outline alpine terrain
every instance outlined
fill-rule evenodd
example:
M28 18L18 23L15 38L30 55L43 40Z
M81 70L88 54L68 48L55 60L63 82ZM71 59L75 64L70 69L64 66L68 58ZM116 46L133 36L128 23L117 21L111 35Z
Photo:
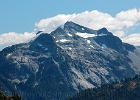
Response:
M38 32L36 38L27 43L23 43L7 47L0 52L0 82L1 90L6 92L6 94L11 95L12 92L17 93L25 100L61 100L66 98L80 91L88 88L92 88L100 86L101 84L110 83L124 79L128 77L133 77L137 74L140 74L140 50L134 46L127 43L123 43L120 38L115 36L105 28L97 30L93 30L83 26L77 24L72 22L66 22L65 24L60 26L49 34L45 33L41 31Z

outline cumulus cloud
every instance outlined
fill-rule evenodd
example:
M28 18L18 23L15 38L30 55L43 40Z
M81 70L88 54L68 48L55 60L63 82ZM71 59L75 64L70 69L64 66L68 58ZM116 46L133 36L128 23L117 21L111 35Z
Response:
M36 23L35 24L35 25L37 29L45 31L49 33L55 29L60 25L65 23L67 21L72 21L76 23L80 24L93 29L99 29L103 27L105 27L112 31L115 30L122 30L122 29L131 27L137 24L137 23L140 19L140 10L136 9L130 9L132 10L122 11L119 13L115 15L117 16L113 17L110 15L106 13L101 12L96 10L90 11L92 12L87 11L77 14L70 14L66 15L64 14L60 14L51 18L49 18L43 19Z
M140 46L140 33L134 33L136 34L131 34L124 38L122 38L123 42L129 43L135 45L136 46Z
M105 13L95 10L88 12L90 11L86 11L78 14L60 14L51 18L49 18L43 19L38 22L35 23L36 28L37 30L41 30L45 31L49 33L55 29L59 26L63 24L67 21L72 21L79 24L90 28L95 30L99 29L103 27L106 27L109 31L113 32L113 34L121 38L125 39L125 43L126 42L130 43L128 39L127 41L128 37L129 37L129 40L132 37L127 36L126 30L127 30L132 27L137 26L139 25L140 17L140 9L137 9L133 8L135 9L130 9L126 11L122 11L114 16L114 17L106 13ZM135 43L133 41L134 46L136 44L138 45L138 43ZM124 38L125 37L127 38Z
M105 27L110 31L114 33L114 35L118 36L123 39L124 42L127 42L136 45L140 45L138 38L139 35L137 33L137 35L135 34L127 36L126 30L130 28L130 27L139 26L140 18L140 9L134 9L136 8L125 11L122 11L114 16L114 17L109 14L105 13L96 10L90 11L86 11L81 13L75 14L77 13L71 14L60 14L53 17L40 20L40 21L35 23L35 28L33 32L29 33L30 32L20 33L11 32L7 33L4 33L0 35L0 45L11 45L13 44L25 42L35 36L35 32L40 31L44 31L48 33L49 33L54 30L59 26L63 24L68 21L72 21L81 25L88 27L92 29L97 30L103 27Z
M51 18L43 19L36 23L35 24L35 25L37 29L38 30L45 31L49 33L56 29L57 27L63 24L67 21L72 21L69 19L71 19L77 15L75 14L71 14L73 15L67 14L69 15L62 14L60 14L56 16Z
M32 33L26 32L22 34L23 33L8 32L10 33L4 33L0 35L0 45L10 45L14 44L21 43L28 41L30 39L35 36L35 34L33 31Z
M87 11L77 14L73 14L69 15L71 14L66 15L64 14L60 14L51 18L43 19L40 21L36 23L35 22L35 26L36 26L38 30L42 30L47 32L49 33L55 29L59 26L63 24L67 21L72 21L74 22L93 29L98 29L104 27L104 26L109 27L111 26L111 22L112 24L114 20L114 18L109 15L110 14L100 12L96 10L94 10L90 12L88 11Z
M140 19L140 10L134 9L133 9L126 11L122 11L116 15L116 19L121 22L122 26L126 27L130 27L135 25Z
M125 32L122 30L115 30L113 33L114 35L119 37L122 38L125 36Z

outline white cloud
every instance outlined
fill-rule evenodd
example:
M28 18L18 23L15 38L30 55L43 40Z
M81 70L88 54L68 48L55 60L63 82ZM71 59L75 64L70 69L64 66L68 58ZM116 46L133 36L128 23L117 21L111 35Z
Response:
M76 14L68 15L70 14L66 15L64 14L60 14L54 17L40 20L37 24L36 22L35 25L38 31L39 30L45 31L49 33L54 30L59 26L63 24L67 21L69 20L70 22L72 18L73 19L74 16L75 18Z
M22 34L23 33L8 32L10 33L4 33L0 35L0 45L10 45L20 43L26 42L27 41L36 35L33 31L32 33L26 32Z
M134 9L133 9L126 11L122 11L116 15L116 19L121 22L122 26L126 27L130 27L135 25L140 19L140 10Z
M131 10L123 11L122 11L114 16L114 17L109 14L105 13L95 10L88 12L90 11L87 11L77 14L76 13L72 14L60 14L56 16L49 18L43 19L38 22L35 23L35 27L34 31L30 33L28 32L22 33L24 34L12 32L6 33L1 34L0 37L0 45L10 45L18 43L26 42L27 41L31 38L35 36L35 33L33 33L39 31L37 30L42 30L49 33L54 30L59 26L63 24L67 21L72 21L79 24L90 28L95 30L99 29L103 27L105 27L110 31L114 33L114 35L118 36L121 38L123 38L123 41L136 45L140 44L137 36L135 37L136 34L127 36L127 33L124 32L131 27L138 26L140 21L140 10L136 9L129 9ZM126 36L128 37L125 37Z
M139 25L140 17L140 9L137 9L133 8L135 9L130 9L126 11L121 11L121 12L117 14L113 17L110 15L106 13L101 12L96 10L90 11L92 12L87 11L77 14L70 14L66 15L64 14L60 14L51 18L49 18L43 19L36 23L35 24L37 30L41 30L45 31L49 33L55 29L59 26L63 24L67 21L72 21L79 24L90 28L95 30L99 29L103 27L106 27L109 31L113 32L113 34L121 38L123 38L124 41L135 45L140 45L137 39L136 41L134 37L133 37L131 38L135 40L132 41L134 42L130 41L131 37L127 36L127 35L126 31L130 28L134 27ZM125 37L127 38L124 38Z
M66 15L64 14L60 14L51 18L42 19L42 20L36 23L35 22L35 27L36 26L38 30L42 30L47 32L49 33L55 29L60 25L64 24L67 21L72 21L74 22L90 28L95 29L99 29L103 27L105 27L112 31L117 30L121 31L125 28L128 28L136 25L139 23L137 23L140 19L140 11L136 9L131 9L126 11L122 11L119 13L115 15L117 16L113 17L110 15L106 13L100 12L96 10L90 11L92 12L87 11L77 14L70 14Z
M122 41L128 43L132 44L136 46L140 46L140 33L134 33L136 34L131 34L124 38L122 38Z
M104 27L104 26L109 27L110 27L114 20L114 18L109 15L110 14L100 12L96 10L94 10L90 12L88 11L87 11L77 14L70 14L72 15L68 14L69 15L62 14L55 16L51 18L43 19L40 21L36 23L35 22L35 27L36 25L37 29L45 31L49 33L55 29L59 26L63 24L67 21L72 21L74 22L93 29L98 29Z
M117 30L113 31L113 33L114 35L119 37L122 38L125 36L125 32L122 30Z

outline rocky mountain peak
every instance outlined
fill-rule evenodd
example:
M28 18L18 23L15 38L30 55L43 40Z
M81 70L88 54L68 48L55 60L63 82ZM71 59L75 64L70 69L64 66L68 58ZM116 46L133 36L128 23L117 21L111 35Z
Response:
M38 37L28 43L19 44L6 48L0 52L0 82L4 91L8 91L12 92L19 91L17 92L24 91L27 93L41 93L42 91L48 93L55 94L56 91L60 93L73 93L84 89L96 87L100 86L101 84L114 82L115 81L119 81L127 77L133 77L135 74L140 73L139 61L140 59L140 52L134 46L127 44L123 43L119 38L115 36L111 33L105 28L98 30L94 30L80 25L73 22L66 22L65 24L60 26L49 34L41 32L37 35ZM36 98L27 98L33 100L40 100L56 98L56 100L65 98L63 97L56 97L52 96L44 98L39 97L35 99ZM8 82L13 85L7 85Z
M31 50L41 52L46 52L55 50L55 44L53 39L51 35L46 33L42 33L44 34L41 34L31 43L29 47L30 49Z
M114 35L110 32L104 27L104 28L99 29L97 32L98 35L103 35L101 34L108 35Z
M79 25L71 21L67 21L64 25L65 26L72 26Z
M37 35L41 33L42 32L44 31L39 31L35 34Z
M67 32L75 32L88 33L92 33L93 34L94 33L95 35L96 31L86 27L82 26L71 21L69 21L65 23L64 26L64 30Z

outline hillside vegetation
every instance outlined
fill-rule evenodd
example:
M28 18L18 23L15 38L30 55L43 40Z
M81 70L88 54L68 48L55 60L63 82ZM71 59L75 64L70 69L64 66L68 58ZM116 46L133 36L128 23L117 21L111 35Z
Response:
M6 96L1 90L0 92L0 100L21 100L21 96L20 98L17 94L13 93L11 97Z
M65 100L140 100L140 76L134 76L136 77L132 79L130 78L125 80L121 82L118 82L111 84L102 85L101 87L97 88L87 89L75 95L74 96L67 99Z

